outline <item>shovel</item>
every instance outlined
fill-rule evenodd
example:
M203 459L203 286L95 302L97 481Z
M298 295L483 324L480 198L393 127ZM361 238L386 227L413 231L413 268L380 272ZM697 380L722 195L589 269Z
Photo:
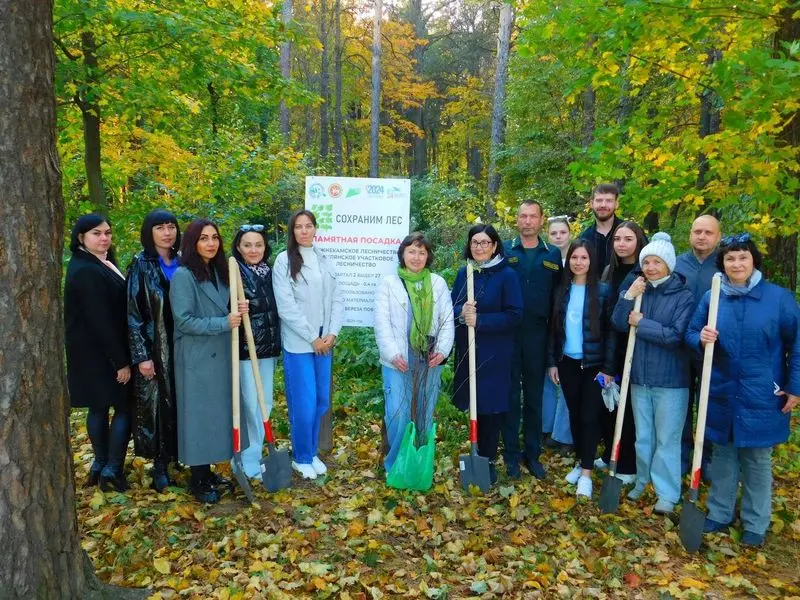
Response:
M232 414L233 428L232 432L233 448L233 473L239 485L250 503L253 503L253 493L248 479L244 471L241 459L240 432L240 392L239 369L239 331L238 327L231 330L232 398ZM239 267L234 257L229 258L229 283L231 311L238 311L238 280L240 276Z
M475 332L473 327L468 327L469 386L470 431L469 440L471 445L470 454L459 455L460 476L462 488L468 490L470 485L475 485L484 493L488 492L491 485L490 477L489 462L488 458L478 456L477 452L478 432L477 420L476 363ZM467 298L469 302L474 302L474 281L472 264L468 261L466 266L467 282Z
M277 450L266 406L253 334L249 314L243 316L243 321L247 344L260 410L262 416L265 435L269 449L269 455L262 458L260 462L263 486L270 492L276 492L282 489L290 487L292 475L288 450ZM236 269L238 295L244 298L244 291L240 271Z
M631 369L636 337L637 326L630 326L629 330L618 406L608 474L603 483L598 503L602 513L616 513L619 506L620 495L623 483L616 475L617 464L620 450L620 442L624 419L626 406L628 399ZM635 299L633 311L640 312L643 294Z
M683 546L688 552L693 553L699 549L702 541L702 534L707 514L697 506L701 476L701 467L709 391L714 348L715 343L706 343L704 350L704 355L698 403L698 409L693 457L691 484L688 498L683 501L679 527L679 533ZM721 279L721 274L717 273L713 276L707 326L716 329Z

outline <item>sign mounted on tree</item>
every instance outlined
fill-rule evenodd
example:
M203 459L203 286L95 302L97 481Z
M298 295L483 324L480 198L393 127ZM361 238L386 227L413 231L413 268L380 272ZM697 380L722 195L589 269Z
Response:
M397 250L404 237L409 234L410 198L410 180L333 177L314 177L306 177L305 194L305 208L313 212L317 220L317 230L314 242L335 265L338 283L343 293L345 305L344 326L372 326L375 290L381 279L394 272L397 266Z

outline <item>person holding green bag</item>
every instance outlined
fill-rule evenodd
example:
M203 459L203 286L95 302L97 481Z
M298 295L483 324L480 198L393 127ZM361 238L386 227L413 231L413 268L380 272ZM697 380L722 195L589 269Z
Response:
M374 329L381 360L385 402L385 420L389 449L384 461L386 472L390 475L409 424L413 421L417 448L425 443L433 425L433 414L439 393L442 364L451 351L454 339L454 324L452 302L446 282L439 276L430 272L429 268L433 261L432 246L423 233L413 232L403 240L398 250L399 266L396 273L384 278L377 289L374 316Z

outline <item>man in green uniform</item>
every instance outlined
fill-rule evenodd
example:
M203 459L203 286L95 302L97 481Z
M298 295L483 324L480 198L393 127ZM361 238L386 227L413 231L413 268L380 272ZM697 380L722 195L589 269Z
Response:
M518 209L517 224L519 235L513 240L504 242L504 251L510 265L518 274L523 293L523 320L516 337L514 358L512 364L512 390L506 424L503 431L504 459L509 477L515 478L520 476L520 464L524 465L538 479L545 477L545 471L540 462L542 426L542 400L545 371L548 324L552 308L552 293L561 275L561 254L557 247L549 245L538 235L544 222L542 207L538 202L529 200L523 202ZM523 432L524 446L520 452L520 424Z

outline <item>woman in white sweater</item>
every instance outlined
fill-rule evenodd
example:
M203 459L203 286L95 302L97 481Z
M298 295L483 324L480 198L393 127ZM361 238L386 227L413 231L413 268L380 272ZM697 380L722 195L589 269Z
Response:
M454 325L452 301L447 285L441 277L428 271L433 259L432 246L422 233L415 232L405 238L398 249L399 265L397 272L383 279L377 290L374 319L374 328L381 359L385 401L385 419L389 448L384 464L388 475L395 460L407 425L412 420L412 405L419 436L424 440L432 424L433 413L439 394L442 364L451 351L454 338Z
M327 472L327 468L317 455L321 419L330 408L332 349L342 324L343 303L338 289L333 265L313 243L317 225L315 215L309 210L299 210L289 220L287 250L279 254L273 267L273 287L281 325L285 386L289 417L293 459L292 466L304 479L313 479Z

